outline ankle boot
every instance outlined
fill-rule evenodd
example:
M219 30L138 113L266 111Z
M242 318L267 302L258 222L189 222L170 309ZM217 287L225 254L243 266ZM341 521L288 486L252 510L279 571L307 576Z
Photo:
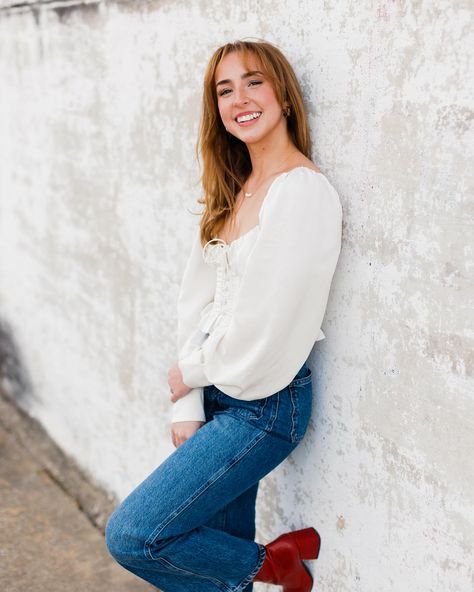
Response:
M283 586L283 592L308 592L312 589L313 579L311 574L301 559L315 559L319 556L320 544L320 534L312 527L307 528L283 534L273 541L265 546L266 556L263 564L253 580Z

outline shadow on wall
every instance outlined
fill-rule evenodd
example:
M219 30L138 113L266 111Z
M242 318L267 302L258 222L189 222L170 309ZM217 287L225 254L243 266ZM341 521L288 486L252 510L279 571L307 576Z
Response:
M20 405L24 405L34 399L33 391L30 379L27 370L22 363L20 353L13 336L13 332L6 322L0 319L0 390L6 395Z

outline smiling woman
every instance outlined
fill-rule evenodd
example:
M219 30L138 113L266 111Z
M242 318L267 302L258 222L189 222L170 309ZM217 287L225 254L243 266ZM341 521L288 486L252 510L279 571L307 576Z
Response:
M223 84L223 89L218 91L218 103L219 113L227 131L232 131L231 125L235 122L241 127L249 126L249 122L258 119L265 113L264 119L267 126L272 120L276 123L282 120L281 113L281 108L270 80L265 78L262 72L258 70L244 71L247 67L239 54L234 52L223 58L216 70L216 76L219 77L220 73L225 71L235 73L236 77L235 81L229 78L216 83L216 88ZM248 97L251 109L236 113L236 107L242 103L242 96ZM262 78L257 80L251 78L258 75ZM255 60L249 57L250 63Z
M321 538L313 526L285 533L266 545L255 542L255 507L259 481L282 462L304 438L312 413L312 372L306 361L315 342L325 338L321 327L341 246L342 209L337 191L310 159L309 131L300 88L290 64L279 49L267 42L236 41L218 48L211 57L204 76L203 105L198 142L203 161L203 211L183 275L178 298L178 362L167 372L172 408L171 438L177 450L125 499L109 519L106 531L108 550L122 566L166 592L187 590L249 592L255 580L280 585L286 592L309 592L314 578L302 560L318 558Z
M309 130L299 83L288 61L279 49L266 42L257 43L240 41L221 47L211 59L204 77L203 107L198 148L203 157L203 173L202 178L205 208L200 225L202 244L216 236L229 240L237 237L255 224L260 201L275 176L298 165L303 165L319 171L309 158L311 149ZM244 197L252 197L252 203L245 203Z

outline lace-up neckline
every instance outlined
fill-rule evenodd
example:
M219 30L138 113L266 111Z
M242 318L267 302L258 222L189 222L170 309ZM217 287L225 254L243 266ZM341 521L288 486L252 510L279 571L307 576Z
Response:
M257 225L239 237L228 243L219 238L213 238L205 244L202 250L203 259L207 263L218 263L223 260L227 270L229 267L229 261L228 252L235 246L251 235L255 231L261 226Z

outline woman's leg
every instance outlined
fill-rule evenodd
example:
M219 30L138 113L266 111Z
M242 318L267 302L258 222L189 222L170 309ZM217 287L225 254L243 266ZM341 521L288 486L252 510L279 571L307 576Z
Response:
M288 456L298 443L272 435L271 428L278 415L278 401L275 399L264 429L230 413L217 415L176 450L122 502L109 519L106 530L106 538L109 551L121 565L166 592L196 592L217 590L243 592L263 564L265 553L264 546L245 538L205 525L222 509L240 497Z
M258 491L259 482L257 482L237 498L218 511L214 515L205 525L248 540L254 540L256 532L256 499ZM253 592L253 583L250 582L243 590L243 592Z
M311 415L312 398L311 371L305 363L289 386L267 398L248 401L233 399L212 386L205 389L206 416L210 420L175 451L125 499L109 519L106 530L107 545L111 553L121 565L166 592L210 592L216 590L242 592L251 589L251 583L264 562L266 550L264 546L255 542L255 500L259 481L286 458L304 437Z
M251 540L255 540L256 526L255 522L256 500L259 484L258 481L238 497L214 514L210 520L204 525L215 528L245 539Z
M249 540L254 540L255 536L255 513L256 499L259 483L256 483L241 495L216 513L205 525ZM195 592L206 592L212 589L207 582L199 583L193 582L191 586L186 589ZM182 576L178 575L174 584L177 589L184 585ZM134 569L134 573L146 580L146 572ZM253 583L250 582L243 590L243 592L253 592ZM167 580L171 578L171 574L167 574ZM189 586L187 579L186 586Z

